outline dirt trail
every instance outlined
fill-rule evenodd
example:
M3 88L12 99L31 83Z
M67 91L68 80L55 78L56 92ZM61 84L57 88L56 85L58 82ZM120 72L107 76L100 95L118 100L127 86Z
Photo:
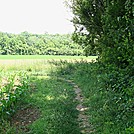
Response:
M61 79L69 83L69 84L73 86L75 94L76 94L75 100L78 102L78 106L77 104L76 108L79 112L78 119L80 130L81 128L81 133L84 134L91 134L93 131L91 123L90 125L88 119L90 118L85 114L85 111L89 109L89 108L84 106L83 104L84 100L84 95L83 97L82 91L77 84L72 81L74 80L67 80L63 78L59 78Z
M93 130L93 128L91 124L89 124L89 117L85 114L86 110L90 109L89 108L84 106L83 104L84 102L84 97L82 93L82 91L77 84L72 81L74 80L69 80L62 78L57 78L59 79L70 84L73 88L76 96L75 95L74 101L77 101L78 102L78 106L77 104L76 108L79 112L77 120L79 124L79 128L80 128L82 134L92 134ZM32 123L37 119L39 118L40 112L39 113L38 109L34 109L29 107L30 108L23 109L25 110L20 110L13 118L11 122L19 129L23 131L23 132L27 132L30 130L27 127L28 125ZM34 86L33 88L35 88Z

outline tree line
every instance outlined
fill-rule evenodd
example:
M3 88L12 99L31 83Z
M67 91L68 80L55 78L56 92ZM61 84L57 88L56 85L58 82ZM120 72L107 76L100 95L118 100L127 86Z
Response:
M54 35L46 33L47 34L31 34L27 32L23 32L20 34L16 34L6 33L0 32L0 55L73 55L83 55L83 47L73 42L71 38L71 34L62 34L64 35L56 34Z

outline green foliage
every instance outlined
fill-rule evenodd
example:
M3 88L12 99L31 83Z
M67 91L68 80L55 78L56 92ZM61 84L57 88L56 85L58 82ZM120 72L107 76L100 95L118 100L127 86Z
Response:
M124 68L128 66L132 66L134 63L134 32L133 28L134 18L134 2L131 1L133 0L118 0L120 1L113 0L109 1L99 0L70 0L71 3L70 6L74 15L73 22L76 28L76 29L73 36L73 40L80 44L80 45L85 46L85 51L87 55L97 52L95 53L99 55L99 61L105 64L114 64L120 68Z
M16 106L16 102L21 99L22 94L24 94L28 89L28 79L25 73L17 73L13 74L5 73L1 72L0 79L1 82L0 87L0 115L1 121L6 118L9 117L10 117L11 114L15 112Z
M80 45L85 46L85 52L87 56L90 55L95 55L99 53L100 53L100 49L98 47L98 41L100 38L103 32L103 27L101 18L104 11L104 4L102 0L70 0L71 4L68 5L71 7L74 17L72 21L73 22L75 27L75 31L73 36L73 40L79 43Z
M133 16L132 1L126 0L122 1L113 1L106 6L106 11L102 17L103 27L103 35L101 39L100 40L100 47L102 51L101 58L101 62L108 64L113 64L120 68L132 67L132 66L134 63L133 56L134 58L134 40L133 23L134 21Z
M73 12L74 16L73 22L76 27L76 30L73 37L74 41L76 41L80 44L85 46L87 55L94 51L99 55L98 60L99 66L96 70L96 72L100 73L99 69L102 69L103 74L94 74L97 79L100 83L96 83L102 86L97 90L101 90L99 93L103 95L100 99L96 93L97 100L96 98L91 102L93 103L98 100L102 103L98 108L99 110L97 119L95 123L99 124L102 132L103 133L124 133L122 134L129 133L133 133L133 125L134 119L132 114L134 106L134 98L133 100L134 92L134 42L134 2L131 0L105 0L107 1L101 0L70 0L71 3L70 6ZM117 129L114 131L109 131L111 127L115 124L117 125ZM86 80L86 76L82 77ZM89 73L84 75L90 75ZM93 104L91 108L94 108ZM110 118L105 118L108 116ZM99 122L103 122L102 124ZM106 129L102 127L106 127Z
M57 35L44 34L42 35L32 34L25 32L22 33L17 35L5 33L0 32L0 54L3 55L73 55L83 55L83 48L71 40L71 35L69 34L63 35L55 34Z
M124 134L129 134L133 133L134 119L133 113L134 111L134 97L133 99L134 93L134 77L129 77L129 76L125 70L126 69L119 69L114 67L105 68L99 64L97 63L91 63L84 61L76 61L75 63L61 62L60 63L54 62L54 64L58 66L57 74L61 76L61 75L69 79L73 79L79 86L82 90L85 98L84 103L90 109L86 112L89 116L89 123L93 125L95 131L94 134L111 134L109 133L115 134L119 133Z

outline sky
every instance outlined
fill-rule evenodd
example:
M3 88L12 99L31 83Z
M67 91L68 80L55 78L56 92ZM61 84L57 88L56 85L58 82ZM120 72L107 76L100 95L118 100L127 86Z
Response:
M60 33L58 34L72 33L74 30L73 24L70 21L72 17L72 15L68 8L66 6L65 8L64 0L0 0L0 31L3 32L14 33L18 33L16 34L26 31L32 33L42 34L47 32L48 33L53 34Z

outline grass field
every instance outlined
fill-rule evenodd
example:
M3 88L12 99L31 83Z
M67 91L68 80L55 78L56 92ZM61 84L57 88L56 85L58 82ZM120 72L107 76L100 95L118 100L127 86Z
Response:
M9 59L13 60L22 59L22 60L27 59L39 59L48 60L55 59L53 60L60 59L62 60L63 59L84 59L88 60L95 59L98 57L96 56L88 56L90 57L82 56L58 56L54 55L56 56L52 55L0 55L0 60L11 60Z
M10 70L10 71L13 70L28 70L32 68L32 70L38 70L36 69L43 68L41 69L46 68L48 67L48 63L46 62L51 61L56 61L54 60L58 61L65 60L69 62L73 62L78 61L85 60L89 62L93 61L91 60L96 60L97 56L91 56L87 57L83 56L61 56L45 55L0 55L0 70L7 70L5 71ZM32 66L34 66L34 69L33 68Z

